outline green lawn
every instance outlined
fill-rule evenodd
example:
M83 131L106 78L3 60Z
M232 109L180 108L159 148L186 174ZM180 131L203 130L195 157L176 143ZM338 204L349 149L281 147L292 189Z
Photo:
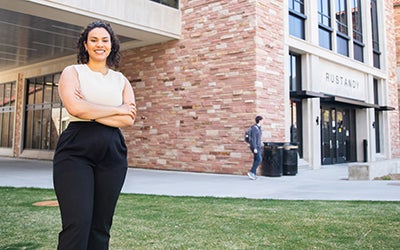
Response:
M400 249L400 202L298 201L263 200L201 197L203 198L142 195L130 195L124 194L120 197L112 228L110 249L276 249ZM35 202L55 199L54 191L45 189L9 188L0 188L0 196L2 200L0 207L0 249L55 249L59 230L61 226L58 207L36 207L31 204Z

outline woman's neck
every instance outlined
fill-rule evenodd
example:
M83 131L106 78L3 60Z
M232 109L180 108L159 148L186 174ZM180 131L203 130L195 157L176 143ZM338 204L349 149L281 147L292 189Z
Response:
M90 62L90 60L87 64L88 67L93 71L99 72L103 74L107 74L109 68L108 67L105 63L98 63Z

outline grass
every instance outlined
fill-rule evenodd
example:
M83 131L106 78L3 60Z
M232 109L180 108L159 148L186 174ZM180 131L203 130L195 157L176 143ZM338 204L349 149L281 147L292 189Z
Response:
M293 201L238 199L202 197L201 198L122 194L118 204L111 233L110 249L258 249L400 249L400 202L333 201ZM0 196L3 200L0 204L0 249L56 249L58 231L61 226L58 207L35 207L31 203L55 199L54 191L46 189L0 188Z

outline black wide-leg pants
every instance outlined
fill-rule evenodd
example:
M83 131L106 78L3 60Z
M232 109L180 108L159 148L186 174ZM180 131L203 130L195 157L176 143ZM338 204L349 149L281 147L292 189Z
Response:
M117 201L124 182L127 170L127 150L123 136L120 129L107 126L94 122L71 122L68 127L61 135L58 142L53 161L53 175L54 187L60 208L62 223L62 230L59 235L58 249L84 250L89 249L108 249L110 236L110 230Z

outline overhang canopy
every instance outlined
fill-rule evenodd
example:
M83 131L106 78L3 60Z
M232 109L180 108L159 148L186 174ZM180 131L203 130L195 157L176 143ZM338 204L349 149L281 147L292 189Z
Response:
M319 92L314 92L305 90L302 90L298 91L291 91L290 93L290 97L293 98L303 99L314 98L320 98L321 103L337 103L343 105L349 105L353 107L360 108L373 108L380 111L388 111L395 110L395 108L388 106L382 106L375 104L369 103L362 101L344 97L336 96L334 96Z
M179 9L172 8L149 0L116 0L112 1L102 0L91 1L83 0L67 0L63 1L41 0L0 0L0 72L35 63L58 58L75 54L75 47L76 41L81 31L86 25L95 20L103 20L110 23L121 42L121 49L127 49L165 42L170 40L179 39L181 30L181 17Z

